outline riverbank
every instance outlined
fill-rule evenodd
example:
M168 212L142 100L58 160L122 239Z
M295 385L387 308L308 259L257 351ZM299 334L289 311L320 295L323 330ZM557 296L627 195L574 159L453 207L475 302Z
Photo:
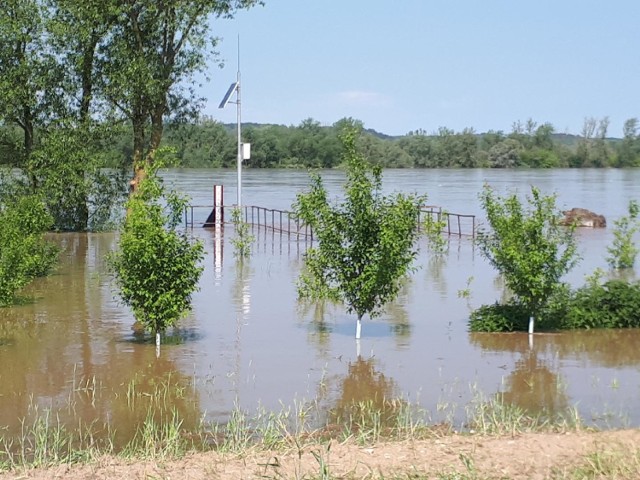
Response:
M11 471L0 475L0 479L125 479L179 479L183 480L268 478L273 479L415 479L460 480L510 479L514 480L535 479L572 479L595 478L635 479L640 477L640 429L627 430L595 431L578 430L560 433L527 433L497 436L452 434L425 439L383 442L362 446L353 441L312 443L300 445L293 441L289 446L275 450L249 449L241 453L223 453L212 451L201 453L190 453L180 458L131 459L109 456L96 458L87 464Z

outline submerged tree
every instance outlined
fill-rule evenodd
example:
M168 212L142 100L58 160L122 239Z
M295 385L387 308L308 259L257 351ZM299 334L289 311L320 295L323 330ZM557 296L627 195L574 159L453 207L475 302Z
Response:
M640 206L636 200L630 200L628 207L628 214L622 217L614 222L614 239L612 245L607 248L608 254L607 261L612 268L617 269L625 269L633 267L639 250L634 241L634 236L640 229L640 222L638 218L640 211Z
M345 199L339 205L330 205L327 192L319 175L312 174L310 192L298 195L294 209L299 218L312 227L319 244L306 252L305 259L306 272L301 276L298 291L300 297L313 299L328 297L345 302L348 312L357 314L356 338L360 338L362 317L367 314L372 318L381 314L385 304L397 296L403 279L410 271L412 262L416 255L415 240L418 234L419 209L422 198L412 195L398 194L384 197L381 192L382 179L381 168L369 165L366 160L356 149L357 130L348 127L342 134L347 180L345 187Z
M59 250L56 246L45 240L44 234L51 225L52 219L46 210L44 203L37 196L22 196L8 200L3 194L0 200L0 306L6 306L14 302L16 293L36 277L42 276L48 273L56 262Z
M157 346L160 340L160 333L177 322L190 308L192 295L198 288L198 282L203 269L199 264L204 256L203 243L191 241L185 233L178 230L186 200L173 192L166 193L154 167L149 172L136 191L127 202L128 214L121 234L118 251L111 257L110 262L122 300L132 308L135 318L146 330L155 334Z
M501 199L489 186L485 186L480 198L491 228L491 231L480 231L477 239L481 252L505 279L506 286L513 292L516 302L526 308L532 318L536 317L552 296L562 284L560 279L577 263L578 257L572 227L563 227L559 225L559 216L556 210L554 196L543 196L536 187L531 187L531 196L526 197L530 208L526 210L515 193Z

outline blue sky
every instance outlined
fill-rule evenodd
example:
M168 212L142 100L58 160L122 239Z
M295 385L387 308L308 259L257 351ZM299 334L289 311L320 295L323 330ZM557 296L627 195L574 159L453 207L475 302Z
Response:
M458 131L470 126L480 133L492 129L508 132L515 121L551 122L559 132L580 134L585 117L610 117L609 136L622 136L623 121L640 115L640 0L398 0L394 1L360 0L265 0L265 5L238 13L234 20L214 20L214 33L222 38L219 49L225 68L210 66L211 81L201 90L208 101L204 113L222 122L236 122L234 105L220 111L217 107L229 84L235 80L238 34L241 43L242 121L296 125L309 116L327 126L346 116L362 120L366 127L398 136L419 128L432 133L442 126Z

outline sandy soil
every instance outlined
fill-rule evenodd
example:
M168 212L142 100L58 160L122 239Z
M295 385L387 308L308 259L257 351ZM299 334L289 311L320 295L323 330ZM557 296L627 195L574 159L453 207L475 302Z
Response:
M382 443L369 447L361 447L352 443L306 446L301 453L295 450L273 452L252 450L243 455L221 454L214 452L192 454L179 460L129 462L116 458L103 458L90 465L65 466L0 474L1 480L10 479L168 479L192 480L207 479L283 479L320 478L322 463L332 478L363 479L378 479L403 474L402 478L409 478L407 474L418 475L422 478L436 478L440 475L450 475L452 479L455 472L464 473L466 478L534 479L565 478L564 473L585 462L587 454L606 451L625 452L631 464L640 445L640 429L599 432L574 432L563 434L537 433L518 435L514 437L497 437L453 435L426 440ZM640 468L629 475L615 478L637 478Z

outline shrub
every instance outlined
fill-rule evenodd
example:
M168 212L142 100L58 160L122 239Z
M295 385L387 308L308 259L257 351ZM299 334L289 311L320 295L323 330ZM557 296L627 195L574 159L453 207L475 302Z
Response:
M0 205L0 306L5 306L14 302L16 293L30 282L33 278L46 275L56 263L59 251L56 246L45 240L44 234L52 224L52 219L41 200L34 196L22 196L12 200L4 200Z
M550 298L541 314L541 320L538 325L541 330L611 328L640 328L640 282L628 282L621 280L611 280L602 284L592 281L572 292L568 288L559 290ZM507 304L484 305L471 313L469 324L470 330L474 332L500 332L525 331L527 327L527 310L520 304L512 302Z
M132 195L127 203L127 215L119 244L119 250L112 255L110 262L122 300L132 308L136 320L144 326L145 330L156 333L156 337L168 327L173 326L191 308L191 295L198 289L198 281L203 270L199 265L204 255L202 242L192 242L185 233L177 231L186 200L172 192L166 193L154 167L140 184L136 193Z
M631 283L621 280L610 280L601 285L592 283L585 286L575 291L570 300L566 314L562 320L561 328L570 329L615 328L635 328L640 327L640 283L636 282Z
M469 323L470 331L475 332L504 332L521 331L527 329L529 314L527 310L523 305L515 303L501 304L495 303L491 305L484 305L474 310L471 314Z

